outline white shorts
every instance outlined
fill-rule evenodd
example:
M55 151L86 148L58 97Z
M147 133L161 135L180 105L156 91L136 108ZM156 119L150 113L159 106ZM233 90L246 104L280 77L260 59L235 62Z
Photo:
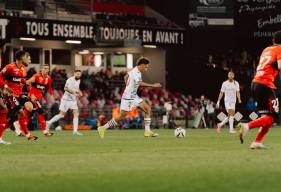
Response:
M143 101L143 99L139 97L134 98L136 99L121 99L121 103L120 108L122 111L127 111L125 112L131 111L134 107L138 107Z
M74 101L61 99L61 101L60 105L59 110L63 112L67 112L68 110L69 109L73 109L71 110L76 109L78 109L77 101Z
M234 110L235 112L235 107L236 103L232 102L226 102L225 105L225 107L227 111L230 110Z

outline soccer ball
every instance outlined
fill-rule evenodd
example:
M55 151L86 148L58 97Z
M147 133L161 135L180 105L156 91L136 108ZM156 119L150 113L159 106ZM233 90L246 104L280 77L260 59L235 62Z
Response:
M180 127L179 127L175 129L174 133L176 138L184 138L186 134L186 130Z

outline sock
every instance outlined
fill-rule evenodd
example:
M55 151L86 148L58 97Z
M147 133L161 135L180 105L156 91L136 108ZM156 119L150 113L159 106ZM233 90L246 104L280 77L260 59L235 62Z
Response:
M107 129L111 127L114 127L118 125L116 121L113 119L111 119L111 120L106 123L106 124L102 126L103 129Z
M233 131L234 118L235 117L231 116L229 118L229 125L230 131Z
M45 134L46 129L46 125L45 116L44 114L38 114L38 120L41 127L41 129Z
M272 124L270 126L272 125L274 120L273 121L273 117L269 116L265 116L261 117L248 123L249 130L250 129L258 127L264 127L267 125L265 124L270 124L271 120L272 122Z
M222 126L225 125L228 121L228 117L227 117L218 125Z
M19 119L18 117L18 121L20 126L21 131L27 136L25 137L29 137L30 134L29 133L27 125L28 125L28 121L29 121L28 117L20 117Z
M23 112L23 117L19 117L18 119L20 126L21 131L23 131L27 138L28 137L30 136L27 125L28 125L30 112L28 110L24 109Z
M151 119L152 118L144 118L144 121L145 131L150 131Z
M19 121L15 121L13 124L14 126L16 135L20 135L21 133Z
M73 120L73 132L77 132L78 130L78 124L79 120L78 117L74 117Z
M6 125L4 124L0 124L0 140L2 140L2 138Z
M265 135L266 135L270 128L273 124L274 121L272 117L270 116L266 116L268 117L267 120L268 121L265 121L263 125L260 129L255 140L255 142L261 143Z
M51 125L52 124L65 116L62 116L64 115L58 114L56 115L52 118L52 119L48 121Z

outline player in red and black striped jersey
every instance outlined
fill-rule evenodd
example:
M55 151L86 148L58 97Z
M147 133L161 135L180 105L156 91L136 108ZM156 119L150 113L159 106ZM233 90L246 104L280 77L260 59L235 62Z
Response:
M264 49L260 57L260 61L256 70L256 73L251 86L253 97L257 103L258 113L259 111L260 118L257 119L248 123L243 124L241 123L238 125L240 129L240 139L243 144L243 138L249 130L260 126L260 130L254 142L253 141L249 148L256 149L261 149L266 147L261 143L264 137L274 123L276 115L279 113L279 103L278 99L275 94L275 88L274 82L279 70L281 69L281 31L274 32L273 41L273 45L268 47Z
M47 130L46 129L45 113L44 111L41 104L42 97L46 90L48 90L48 92L51 96L53 94L51 77L48 75L49 71L49 65L42 65L39 73L34 74L27 82L28 85L32 85L28 92L28 96L31 100L33 104L34 109L32 110L34 111L36 110L38 114L38 120L42 130L45 136L51 136L54 134Z
M38 138L29 133L27 125L29 120L29 116L32 111L33 107L32 103L28 99L27 95L24 95L22 91L24 86L27 84L25 79L26 75L26 65L32 62L29 53L22 50L18 50L15 55L16 61L5 66L1 72L5 83L4 87L9 87L12 91L12 96L8 96L7 98L8 116L9 124L14 123L17 119L20 126L21 131L23 131L28 140L37 140Z

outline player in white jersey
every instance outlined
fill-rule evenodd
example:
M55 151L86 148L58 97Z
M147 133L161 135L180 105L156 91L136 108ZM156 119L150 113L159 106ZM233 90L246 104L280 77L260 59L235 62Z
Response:
M68 79L67 80L64 89L64 94L61 100L60 107L59 106L60 113L56 115L50 120L47 123L47 131L51 125L52 124L65 116L66 113L70 108L73 112L73 135L83 135L82 133L78 132L79 118L79 112L77 102L77 97L83 96L82 95L82 93L79 88L80 84L81 70L77 69L76 69L73 76Z
M140 58L139 58L137 62L137 66L127 73L127 74L124 78L126 85L126 87L121 99L121 103L120 108L121 112L119 117L115 118L116 119L113 118L104 125L98 128L98 132L101 138L104 138L104 134L105 130L111 127L117 126L119 121L123 119L126 116L127 112L131 111L134 107L139 107L144 113L144 123L145 129L144 136L147 137L157 137L158 135L150 130L151 118L151 110L148 104L141 98L137 95L137 91L139 87L139 86L152 87L157 88L161 87L161 83L154 83L152 84L143 82L142 79L142 72L147 72L150 61L146 58L142 57Z
M239 103L241 103L240 91L239 84L238 82L234 80L234 74L232 71L228 73L228 80L224 82L223 82L218 99L217 104L217 108L219 108L221 99L223 99L222 98L224 94L224 102L226 110L228 114L228 117L227 117L221 122L217 124L217 132L220 133L221 129L222 126L228 122L229 122L229 132L231 133L235 133L235 131L233 127L234 122L235 108L236 102L236 98L237 98Z

